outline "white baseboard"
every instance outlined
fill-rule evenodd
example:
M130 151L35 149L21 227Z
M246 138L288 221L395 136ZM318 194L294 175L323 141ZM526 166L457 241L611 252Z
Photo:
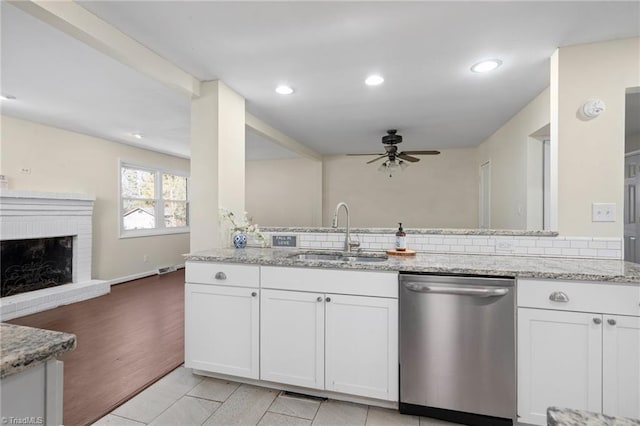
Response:
M114 285L147 277L157 275L158 269L156 269L143 272L115 278L107 281L110 285ZM176 269L181 269L185 267L184 263L175 265Z

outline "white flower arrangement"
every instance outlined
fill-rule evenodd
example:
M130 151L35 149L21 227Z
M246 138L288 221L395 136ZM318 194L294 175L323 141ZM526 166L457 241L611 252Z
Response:
M225 208L220 208L219 211L220 217L222 221L228 221L231 225L230 230L233 232L241 232L249 235L253 235L256 240L260 241L262 246L264 246L266 240L259 228L258 224L254 224L252 219L245 210L242 219L238 219L233 212Z

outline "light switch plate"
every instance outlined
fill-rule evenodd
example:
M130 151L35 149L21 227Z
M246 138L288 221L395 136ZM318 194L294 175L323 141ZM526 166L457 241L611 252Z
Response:
M592 203L592 222L615 222L616 218L616 203Z

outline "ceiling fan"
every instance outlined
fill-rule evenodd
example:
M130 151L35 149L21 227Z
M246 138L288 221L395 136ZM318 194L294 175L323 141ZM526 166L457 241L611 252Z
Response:
M382 137L382 144L384 145L385 153L359 154L346 154L349 155L377 155L378 157L366 162L367 165L382 159L386 159L379 168L380 171L390 172L390 177L396 169L400 168L401 170L407 167L407 162L414 163L420 161L420 158L414 157L414 155L439 155L441 151L433 150L407 151L398 151L397 144L401 143L403 138L398 134L396 129L388 129L386 135Z

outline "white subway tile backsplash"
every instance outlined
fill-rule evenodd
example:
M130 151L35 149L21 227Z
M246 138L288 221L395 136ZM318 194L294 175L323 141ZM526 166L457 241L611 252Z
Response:
M444 235L415 234L407 236L407 245L409 249L424 252L481 254L557 257L576 257L618 259L622 258L621 239L609 238L563 237L550 237L524 236L518 237L506 236ZM300 247L307 248L327 248L338 250L343 249L344 233L300 233ZM395 243L395 236L386 234L369 234L359 233L352 235L352 240L360 242L362 250L373 250L378 251L392 248ZM497 248L497 242L511 244L509 249Z
M621 240L616 242L608 242L607 245L607 249L620 250L621 250L622 244Z
M562 255L565 256L571 257L575 257L579 256L579 249L575 248L563 248L562 251Z
M571 240L570 243L570 247L572 248L583 249L588 248L589 242L584 240Z
M597 257L598 253L596 249L582 248L578 250L581 257Z
M539 238L541 239L536 240L535 245L536 243L536 247L543 248L548 248L553 247L553 241L552 241L548 239L543 239Z
M603 241L594 241L596 240L588 242L588 248L593 249L606 249L607 247L607 242Z
M603 249L599 249L597 250L598 254L598 257L605 258L618 259L622 257L622 254L620 250Z
M554 240L553 243L553 247L556 248L570 248L571 246L571 245L570 241L567 241L563 239L561 240Z
M550 256L560 256L562 253L562 248L548 247L543 249L545 250L544 251L545 255Z

